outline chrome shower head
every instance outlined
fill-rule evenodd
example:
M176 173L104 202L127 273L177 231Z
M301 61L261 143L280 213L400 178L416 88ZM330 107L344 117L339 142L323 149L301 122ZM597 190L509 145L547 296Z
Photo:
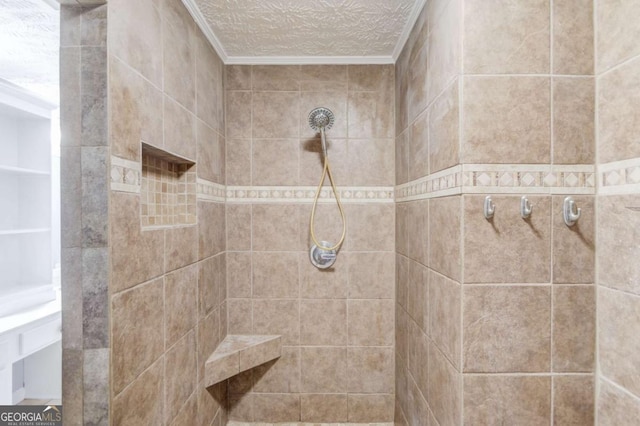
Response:
M331 128L334 122L334 114L327 108L322 107L318 107L311 111L308 118L310 127L314 130L319 131L322 129L327 129Z

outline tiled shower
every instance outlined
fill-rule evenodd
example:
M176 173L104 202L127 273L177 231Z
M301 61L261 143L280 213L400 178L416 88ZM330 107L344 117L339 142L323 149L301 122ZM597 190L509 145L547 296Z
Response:
M395 65L224 65L179 0L109 0L107 5L63 6L61 40L63 236L63 400L66 424L166 425L222 425L232 422L387 423L401 425L634 425L640 417L638 263L640 228L640 149L637 119L640 109L639 3L635 1L547 0L428 0ZM347 239L332 270L320 271L309 263L309 214L322 167L319 138L307 125L307 113L320 105L333 110L336 124L327 132L331 162L347 217ZM281 357L208 387L204 363L227 335L280 335ZM338 212L325 185L318 211L318 233L336 241L341 229ZM562 205L571 196L582 213L574 226L565 224ZM521 217L522 195L534 206L530 218ZM490 195L496 213L487 220L482 207Z

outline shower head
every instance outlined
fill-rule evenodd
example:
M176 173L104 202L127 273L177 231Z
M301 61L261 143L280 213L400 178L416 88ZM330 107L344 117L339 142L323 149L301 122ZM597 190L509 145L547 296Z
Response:
M308 118L310 127L314 130L319 131L322 129L327 129L331 128L334 122L334 114L327 108L322 107L318 107L311 111Z

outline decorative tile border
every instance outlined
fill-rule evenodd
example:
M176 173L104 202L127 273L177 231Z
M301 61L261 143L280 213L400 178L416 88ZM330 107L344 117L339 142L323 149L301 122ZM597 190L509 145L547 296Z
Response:
M595 194L595 177L594 166L588 165L511 165L489 164L466 164L449 168L425 177L396 187L395 192L396 201L400 202L440 197L465 193L480 194Z
M228 186L226 190L226 201L232 203L277 203L281 202L292 203L311 203L314 199L316 187L289 186L268 187L264 186ZM342 187L338 189L340 200L344 203L394 203L394 191L393 187ZM321 190L319 201L322 203L333 202L334 198L332 190L328 187Z
M196 183L196 189L197 199L202 200L216 202L225 202L226 186L213 182L199 178L197 178Z
M141 163L125 159L115 156L111 156L111 166L110 177L111 189L117 191L133 193L140 193L142 168Z
M640 158L636 158L627 160L607 163L598 166L599 193L607 195L616 194L640 194Z

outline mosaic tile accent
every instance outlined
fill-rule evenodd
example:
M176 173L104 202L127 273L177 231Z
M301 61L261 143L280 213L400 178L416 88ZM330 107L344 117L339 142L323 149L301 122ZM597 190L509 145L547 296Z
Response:
M289 186L277 187L266 187L253 186L249 187L235 186L228 186L226 190L226 202L237 203L284 202L289 203L311 203L314 199L316 187ZM390 203L394 202L394 191L392 187L343 187L338 189L340 200L344 203ZM333 191L329 188L323 188L320 193L319 202L333 202L334 198Z
M600 194L631 194L640 193L640 158L635 158L627 160L614 162L603 164L598 167L599 187Z
M482 193L501 194L521 193L526 194L595 194L595 176L594 167L590 165L569 165L565 166L547 165L514 165L468 164L453 167L411 182L396 187L395 192L396 201L400 202L446 196L465 193L484 194Z
M196 189L197 199L201 200L217 202L226 202L225 194L226 196L226 186L206 180L198 178L196 182Z
M150 227L196 224L196 177L195 168L188 164L178 164L152 155L142 154L141 206L141 221L143 227Z
M111 185L112 190L125 192L136 193L140 193L141 177L141 167L140 163L120 158L121 157L111 156L111 169L110 173Z

